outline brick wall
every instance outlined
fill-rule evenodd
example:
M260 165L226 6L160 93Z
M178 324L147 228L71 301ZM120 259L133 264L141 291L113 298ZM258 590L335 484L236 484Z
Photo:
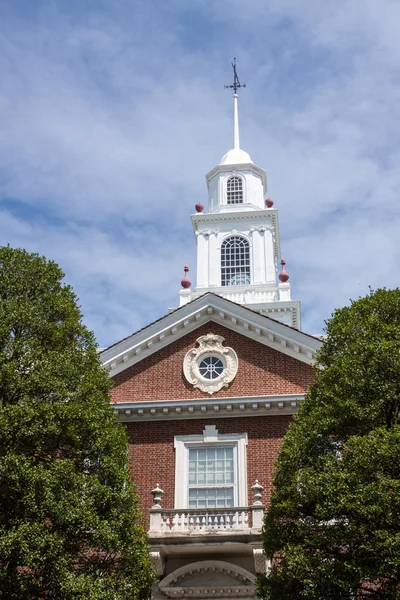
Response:
M239 368L237 376L229 386L212 395L212 398L221 397L303 393L311 383L312 371L310 366L219 325L214 323L208 323L143 360L114 377L115 385L112 391L112 403L142 401L188 399L211 396L192 387L184 377L182 368L184 357L187 351L194 347L197 338L210 332L221 335L225 338L225 345L230 346L236 351L239 361Z
M132 423L126 424L129 440L130 467L133 480L136 484L143 512L148 526L149 510L152 504L151 490L159 483L165 492L162 504L163 508L174 508L175 451L174 446L174 435L183 435L202 434L206 425L214 424L220 433L225 434L246 432L248 434L247 461L249 504L252 503L251 487L257 478L264 487L263 501L268 502L272 488L273 466L277 456L282 439L290 421L290 416L281 415L261 417L239 417L214 419Z

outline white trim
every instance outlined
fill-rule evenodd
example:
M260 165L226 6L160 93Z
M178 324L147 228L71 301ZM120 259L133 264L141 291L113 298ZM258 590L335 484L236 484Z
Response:
M222 204L231 207L233 206L246 204L247 196L247 188L246 184L247 182L245 176L241 173L234 170L230 173L223 177L223 198L222 196L223 202L219 204ZM228 181L234 177L239 178L242 182L242 201L237 203L228 203L227 194L228 193L227 186Z
M238 360L236 352L230 347L223 346L224 337L210 333L209 334L201 336L196 340L197 347L193 348L186 353L183 363L183 371L186 379L194 388L198 388L202 391L212 394L227 386L235 378L238 368ZM200 370L199 361L211 356L216 356L223 365L223 370L215 379L207 379L201 375Z
M207 599L211 597L228 598L232 598L244 600L254 600L256 597L256 579L254 575L245 569L233 563L219 560L192 562L175 570L159 582L158 587L164 598L183 599L190 597L195 597L201 599ZM205 585L199 585L189 586L185 585L185 579L196 573L208 574L207 572L214 573L216 572L225 573L234 579L235 583L229 583L225 586Z
M188 470L188 449L191 447L198 447L201 443L209 446L224 445L232 445L236 447L237 461L237 479L235 504L242 506L248 506L247 483L247 461L246 457L247 433L235 434L219 434L215 425L206 425L202 435L175 436L174 440L175 454L175 509L187 508Z
M298 407L304 400L305 394L288 394L286 395L275 395L230 397L207 399L202 398L175 400L143 401L112 404L116 416L120 422L159 421L189 419L229 418L241 416L274 416L278 414L292 415L297 413Z
M266 171L252 162L247 163L239 164L228 164L224 165L220 164L215 167L209 172L206 174L206 178L207 188L209 191L209 185L211 180L217 175L224 172L229 174L235 170L241 171L239 172L249 171L261 177L262 180L264 195L267 191L267 176Z
M234 228L236 223L240 223L240 228L243 229L242 225L243 221L247 221L250 227L262 226L271 227L274 232L274 249L276 258L280 256L280 250L278 212L274 209L263 210L251 204L246 203L243 210L224 212L196 213L191 215L192 226L195 234L200 233L205 227L213 229L216 225L220 227L222 223L232 223L231 227ZM223 207L226 205L220 205Z
M187 575L190 575L195 572L203 572L209 569L213 571L218 570L227 572L235 575L239 578L252 584L255 584L255 575L243 568L233 563L224 561L214 560L210 561L204 561L192 562L181 567L175 570L163 579L159 584L160 588L167 586L172 583L183 581Z
M231 302L213 294L204 294L198 299L167 315L157 322L123 340L101 353L102 364L111 377L137 363L190 332L209 322L220 323L225 327L308 364L314 364L317 352L322 344L321 340L312 337L249 309ZM296 304L294 303L276 303L271 306L282 307Z

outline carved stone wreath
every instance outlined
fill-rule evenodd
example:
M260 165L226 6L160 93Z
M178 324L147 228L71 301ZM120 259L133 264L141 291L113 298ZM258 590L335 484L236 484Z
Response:
M184 359L183 366L184 376L190 384L204 392L212 394L227 386L235 378L238 368L238 359L236 353L231 347L223 347L224 337L210 333L200 337L196 340L198 347L190 350L186 355ZM219 365L220 373L214 371L212 377L207 378L201 374L200 367L207 358L216 359Z

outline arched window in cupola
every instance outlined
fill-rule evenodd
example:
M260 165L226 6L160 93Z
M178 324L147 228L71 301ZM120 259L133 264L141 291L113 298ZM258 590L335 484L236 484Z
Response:
M227 204L232 204L243 203L243 182L241 177L237 176L231 176L227 181Z
M248 240L241 236L230 236L223 241L221 248L221 286L242 285L246 285L250 284L250 248Z

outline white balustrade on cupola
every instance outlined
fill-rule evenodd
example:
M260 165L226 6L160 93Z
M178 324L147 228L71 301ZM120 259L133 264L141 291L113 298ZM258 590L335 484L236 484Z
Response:
M262 527L264 511L265 506L261 502L263 486L257 480L251 488L253 495L253 505L244 507L205 508L191 509L163 509L161 503L164 492L158 483L152 491L154 505L150 510L150 527L149 534L156 536L181 535L211 533L259 533Z

